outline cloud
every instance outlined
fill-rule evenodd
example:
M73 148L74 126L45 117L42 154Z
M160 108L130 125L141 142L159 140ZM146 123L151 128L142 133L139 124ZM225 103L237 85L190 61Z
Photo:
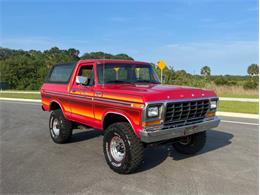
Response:
M16 49L23 49L28 50L32 49L43 50L56 46L60 48L74 48L79 49L82 53L93 51L104 51L110 53L125 53L133 57L134 59L156 63L160 59L165 59L169 65L173 66L177 70L183 69L191 73L195 73L199 74L201 66L210 65L213 74L246 74L247 66L253 63L258 63L258 54L259 50L257 41L222 41L200 42L178 43L180 42L159 45L151 43L143 44L123 44L120 42L114 42L113 39L104 40L100 43L94 42L90 40L83 40L73 39L73 37L60 37L56 39L45 37L11 37L0 40L0 46Z
M57 39L41 36L37 37L15 37L1 38L0 41L0 46L15 49L21 49L28 50L32 49L41 50L45 50L50 48L56 46L60 48L74 48L77 46L81 47L89 43L89 41L82 39L83 40L78 39L74 39L69 37L60 37Z
M213 74L246 74L246 70L248 65L258 62L258 41L231 41L229 42L204 42L182 43L176 43L163 45L160 47L149 50L144 50L144 52L138 53L135 55L143 60L154 62L158 61L158 59L165 59L168 63L168 65L172 65L175 69L183 69L191 73L199 73L201 67L208 64L211 68Z
M2 38L0 41L0 45L3 47L7 47L17 49L37 49L41 50L55 45L56 44L61 45L56 42L46 37L14 37L10 38Z

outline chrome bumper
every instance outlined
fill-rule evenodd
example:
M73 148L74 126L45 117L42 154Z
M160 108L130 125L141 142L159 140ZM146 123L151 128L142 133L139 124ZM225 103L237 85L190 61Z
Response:
M210 120L206 120L200 123L173 128L165 129L158 129L157 127L155 131L151 130L151 128L147 129L145 129L140 132L141 140L146 143L150 143L160 141L171 139L193 134L200 132L205 131L209 129L214 128L218 126L220 122L220 120L218 117L214 117L214 118Z

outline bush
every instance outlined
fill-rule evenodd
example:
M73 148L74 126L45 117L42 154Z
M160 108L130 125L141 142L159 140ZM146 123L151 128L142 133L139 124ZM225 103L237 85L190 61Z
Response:
M219 76L214 79L214 83L218 86L227 85L225 86L230 86L237 85L237 82L231 78L226 77L222 76Z
M243 86L244 89L257 89L258 87L258 83L255 81L254 80L250 80L250 81L245 82Z

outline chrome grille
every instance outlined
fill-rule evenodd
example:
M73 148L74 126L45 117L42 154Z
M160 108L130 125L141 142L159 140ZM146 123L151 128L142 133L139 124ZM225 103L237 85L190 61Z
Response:
M173 127L177 127L202 122L206 115L210 107L210 102L207 98L203 100L195 100L189 101L175 102L171 102L167 103L166 108L165 119L165 123L164 121L165 128Z

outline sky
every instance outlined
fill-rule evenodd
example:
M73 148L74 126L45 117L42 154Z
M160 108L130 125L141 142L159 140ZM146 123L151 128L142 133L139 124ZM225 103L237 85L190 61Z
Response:
M259 56L258 33L258 0L200 0L144 1L89 1L77 0L73 1L65 0L47 0L43 1L31 0L18 1L12 0L0 0L0 47L28 50L32 49L45 50L55 46L63 49L74 48L79 49L82 56L85 52L102 51L114 54L125 53L137 60L156 63L161 59L165 60L167 64L177 70L183 69L192 74L199 74L201 67L206 65L210 66L212 74L247 75L247 66L253 63L258 63Z

